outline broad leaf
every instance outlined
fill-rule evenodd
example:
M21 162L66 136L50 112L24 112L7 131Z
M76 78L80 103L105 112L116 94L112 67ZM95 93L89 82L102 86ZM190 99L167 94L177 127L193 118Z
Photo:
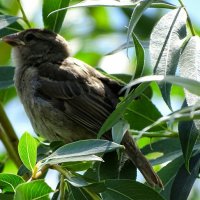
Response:
M17 21L17 20L21 18L19 17L12 16L6 15L0 15L0 29L2 29Z
M200 154L198 154L191 158L190 162L190 166L189 171L190 171L189 173L183 164L176 176L173 184L172 187L171 193L170 200L187 200L192 187L199 174L200 164Z
M0 67L0 89L5 88L6 88L13 85L14 68L15 67L10 67L6 66L4 67Z
M24 165L31 171L33 171L33 169L36 163L37 151L37 143L36 141L29 133L25 132L22 136L19 141L18 150L20 157Z
M145 185L138 182L133 181L129 180L106 180L105 183L105 185L107 189L106 191L102 193L103 199L106 200L147 200L145 199L152 200L164 200L156 191Z
M16 189L16 194L15 192L14 200L25 200L36 199L49 200L49 194L54 191L43 181L45 180L36 180L34 181L25 183L18 185L18 187Z
M55 32L59 32L61 28L63 22L67 11L66 9L62 11L56 13L49 16L50 13L55 10L60 9L69 5L70 0L43 0L43 9L42 7L43 20L45 27L46 28L51 30Z
M90 140L82 140L68 144L65 145L56 150L56 151L46 158L42 160L42 165L49 164L55 164L65 162L84 161L90 161L95 160L102 161L102 158L99 157L94 154L100 154L108 152L119 148L123 148L123 146L106 140L88 139Z
M19 176L13 174L1 173L0 176L0 189L4 192L15 192L15 189L19 184L24 183L24 180Z
M182 44L183 40L186 36L186 26L187 14L183 8L179 8L170 12L162 17L158 23L154 28L151 35L150 42L150 55L151 61L154 71L156 75L174 75L177 68L179 58ZM171 107L170 96L171 84L165 82L161 82L160 86L163 97L168 106Z

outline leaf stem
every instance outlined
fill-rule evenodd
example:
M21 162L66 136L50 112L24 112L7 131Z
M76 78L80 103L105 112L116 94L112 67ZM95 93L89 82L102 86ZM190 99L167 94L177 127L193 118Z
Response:
M7 116L4 110L2 103L0 101L0 138L1 138L3 143L9 154L17 166L19 167L22 163L17 152L18 152L18 138Z
M26 23L29 28L31 28L31 26L27 17L20 1L21 0L17 0L17 1L19 5L19 7L21 11L23 18L24 22Z
M163 138L161 137L170 138L178 138L179 136L177 132L172 132L168 134L164 133L163 132L163 131L159 132L146 132L142 134L142 137L155 138ZM132 135L136 135L136 136L140 135L141 131L133 130L129 130L129 131Z
M192 35L195 36L196 34L194 29L192 23L191 19L188 13L182 0L178 0L180 4L184 9L187 15L187 18L189 19L187 19L190 30Z
M60 200L65 200L65 186L64 175L61 175L60 182Z

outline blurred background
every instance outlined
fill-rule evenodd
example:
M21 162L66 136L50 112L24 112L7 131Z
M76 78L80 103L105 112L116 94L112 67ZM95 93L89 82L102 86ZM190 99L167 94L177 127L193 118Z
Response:
M109 8L99 7L97 8L76 8L68 10L62 29L60 34L67 39L70 43L72 55L79 59L84 61L94 67L100 68L111 74L118 73L123 73L130 74L134 73L135 62L133 49L129 49L128 54L126 50L120 51L111 55L106 55L116 49L121 45L125 43L127 39L127 29L132 9ZM5 104L5 108L9 118L13 125L19 137L26 131L27 131L34 135L35 134L20 102L13 87L6 91L0 91L0 98ZM142 40L145 45L147 60L145 67L145 74L150 74L152 70L148 62L148 40L153 27L163 14L167 12L167 9L152 9L147 10L137 25L135 31L136 35ZM42 15L42 1L40 0L29 1L25 0L21 0L23 7L26 12L28 18L31 23L32 27L43 28ZM184 3L197 33L200 33L200 24L199 15L200 5L198 0L188 1L190 0L185 0ZM18 5L16 0L0 0L0 10L7 10L8 15L21 16ZM0 42L0 66L12 66L11 53L11 48L7 45ZM165 114L169 112L163 101L159 97L159 93L153 97L159 110ZM180 92L180 96L174 97L174 109L181 108L183 97L183 93ZM198 188L199 183L197 183L190 195L190 200L196 200L200 199ZM0 143L0 156L5 151L1 141ZM6 170L9 172L14 170L14 165L9 165ZM170 2L178 6L180 4L175 0ZM71 4L77 3L77 1L72 0ZM22 20L18 22L23 23Z

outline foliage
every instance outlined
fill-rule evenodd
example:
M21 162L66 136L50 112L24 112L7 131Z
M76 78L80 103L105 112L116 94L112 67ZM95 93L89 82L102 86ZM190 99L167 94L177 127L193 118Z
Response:
M96 200L101 199L110 200L118 199L122 200L133 199L142 200L187 199L195 181L199 176L200 162L199 143L198 139L200 128L199 118L200 78L200 38L195 32L188 13L181 0L179 1L180 5L173 5L164 1L147 0L147 1L86 0L79 3L67 0L43 0L41 6L44 27L72 38L76 36L82 39L82 49L75 56L97 67L103 54L94 44L100 35L113 35L118 33L124 36L124 43L109 54L114 54L125 49L130 54L129 48L134 48L135 52L130 59L133 72L128 74L116 74L112 77L128 84L122 89L121 94L125 93L116 109L107 119L97 135L99 139L107 130L111 129L114 142L98 139L85 140L63 145L62 142L45 143L39 138L34 138L27 132L23 134L19 141L4 110L4 105L16 96L13 85L14 68L10 66L8 61L10 53L7 46L0 47L1 60L0 75L0 137L6 149L8 154L0 152L0 199L28 200L33 199L50 199L50 193L53 199L61 199L78 200L87 199ZM137 181L136 168L128 161L121 163L119 158L125 147L119 144L126 130L133 134L138 140L138 144L143 146L142 152L149 157L152 165L157 165L158 173L164 184L164 189L152 188ZM27 17L20 0L16 0L23 17L19 17L12 13L17 13L15 4L12 8L7 9L8 5L0 3L0 37L32 27L36 27ZM73 28L70 21L64 20L66 13L73 9L86 10L87 15L84 19L92 18L91 30L78 34ZM139 26L145 15L144 12L151 7L155 7L158 13L163 8L168 9L167 13L157 19L148 19L149 21L158 20L151 33L145 41L141 41L138 32L145 31L145 27L150 23L143 23L143 27ZM129 20L128 30L118 29L113 26L108 7L115 7ZM45 179L48 169L56 170L60 174L55 191L48 184L49 179ZM18 174L7 173L5 169L10 165L8 156L18 168ZM173 98L178 96L182 100L177 102L179 108L173 109ZM146 50L149 50L151 65L148 61ZM167 109L168 115L159 104L164 104ZM144 142L143 138L153 139L151 144L148 140ZM160 102L155 104L155 96ZM97 15L104 13L106 18ZM85 20L83 26L88 25ZM134 85L135 90L131 90Z

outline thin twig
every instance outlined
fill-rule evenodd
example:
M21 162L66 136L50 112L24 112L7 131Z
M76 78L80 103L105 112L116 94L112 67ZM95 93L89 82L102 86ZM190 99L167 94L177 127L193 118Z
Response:
M14 159L15 164L19 167L22 164L18 154L18 138L7 116L4 110L2 103L0 103L0 118L1 134L1 138L4 145L8 152L12 159L13 157Z
M18 167L20 167L22 163L17 152L15 150L6 133L0 123L0 139L3 143L10 157L16 165Z

